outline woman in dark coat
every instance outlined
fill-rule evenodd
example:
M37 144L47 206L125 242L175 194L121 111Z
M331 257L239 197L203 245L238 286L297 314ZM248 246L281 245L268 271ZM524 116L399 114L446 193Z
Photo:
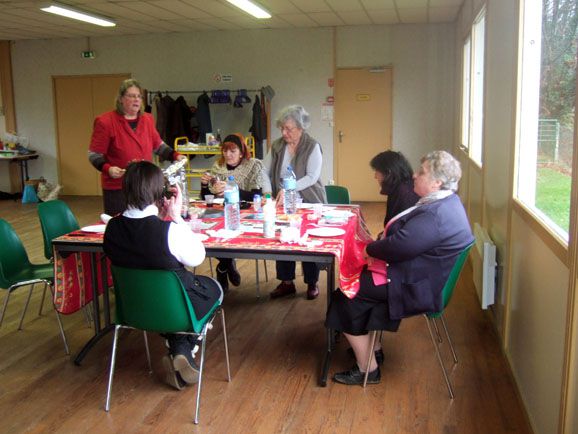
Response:
M326 326L343 332L354 351L357 362L350 370L334 374L335 382L351 385L363 383L365 364L371 355L368 378L368 384L378 384L382 375L375 357L375 348L369 349L370 340L368 330L383 330L396 331L402 318L423 313L440 311L442 307L442 289L461 251L473 241L470 225L459 196L455 194L461 174L459 162L446 151L434 151L422 157L420 170L414 176L414 191L421 198L416 205L395 216L389 221L381 238L366 246L367 268L361 273L359 290L356 295L348 299L341 290L334 293L327 313Z

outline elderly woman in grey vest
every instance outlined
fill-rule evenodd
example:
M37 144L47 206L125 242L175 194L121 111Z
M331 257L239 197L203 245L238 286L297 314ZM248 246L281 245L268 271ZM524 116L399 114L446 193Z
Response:
M276 124L281 131L282 137L274 141L269 152L263 161L264 169L264 192L271 192L277 199L278 203L282 202L283 196L282 177L290 164L297 178L297 192L305 203L327 203L325 188L320 178L322 163L322 152L321 145L305 131L310 127L310 115L302 106L292 105L283 109L277 117ZM294 283L295 275L295 262L287 261L277 261L276 265L277 279L282 281L271 294L271 298L275 298L295 294L296 288ZM303 262L304 281L307 285L307 299L311 300L316 298L319 293L317 283L319 275L319 269L315 263Z

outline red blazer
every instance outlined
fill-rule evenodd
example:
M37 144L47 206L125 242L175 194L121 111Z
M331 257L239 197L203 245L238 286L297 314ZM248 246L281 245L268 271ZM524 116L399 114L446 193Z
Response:
M124 169L131 162L135 160L144 160L151 161L153 151L157 149L163 141L155 127L152 115L145 113L139 115L139 122L134 132L126 119L115 111L111 111L98 116L94 122L92 137L89 149L93 152L102 154L106 160L101 175L103 189L110 190L118 190L122 188L122 178L112 179L108 173L109 167L116 166Z

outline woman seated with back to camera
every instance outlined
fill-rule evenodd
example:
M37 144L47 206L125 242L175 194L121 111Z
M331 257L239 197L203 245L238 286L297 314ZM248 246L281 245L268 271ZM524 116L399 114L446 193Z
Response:
M255 194L262 194L263 181L262 164L260 160L252 158L244 137L239 133L228 135L221 145L221 156L214 164L210 170L201 177L201 197L208 195L213 195L217 197L223 197L227 178L232 175L239 188L240 200L252 201ZM217 278L224 291L228 290L229 281L235 286L240 285L241 277L236 267L235 260L230 258L219 258L219 263L217 267Z
M197 317L202 319L218 300L222 300L223 294L217 283L213 281L215 286L204 288L195 284L193 274L185 269L185 266L195 267L202 263L205 257L205 250L201 241L190 229L180 216L182 202L180 190L175 186L174 195L168 200L162 195L165 191L165 182L161 168L145 160L128 164L122 183L122 190L128 208L121 214L113 218L108 222L104 237L103 250L114 265L130 268L158 269L174 271L182 282ZM190 335L168 334L169 355L163 358L168 383L179 390L185 385L195 383L198 379L198 369L193 357L196 342Z
M335 382L351 385L363 383L367 361L370 356L368 383L373 384L379 383L381 376L375 353L381 350L380 343L369 350L370 338L367 331L380 330L397 331L402 318L429 312L438 312L443 309L442 290L459 255L474 240L466 214L460 199L456 193L461 175L460 163L446 151L432 151L422 158L420 170L414 175L414 191L420 198L416 205L393 217L388 223L381 238L367 245L365 251L368 266L360 274L358 293L350 299L338 290L333 294L326 318L326 327L343 332L354 351L356 363L350 370L334 374Z

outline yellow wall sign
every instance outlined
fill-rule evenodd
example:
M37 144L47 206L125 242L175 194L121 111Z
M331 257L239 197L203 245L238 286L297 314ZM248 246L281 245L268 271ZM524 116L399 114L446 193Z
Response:
M371 98L370 94L357 94L356 96L356 100L359 101L370 101L371 99Z

